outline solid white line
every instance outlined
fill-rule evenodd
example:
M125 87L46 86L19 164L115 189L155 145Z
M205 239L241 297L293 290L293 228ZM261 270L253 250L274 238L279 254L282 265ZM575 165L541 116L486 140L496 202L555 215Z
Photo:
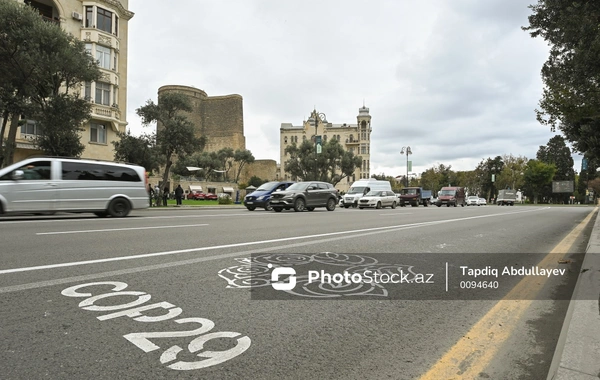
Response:
M84 233L97 232L108 232L121 231L136 230L157 229L170 228L189 227L206 226L209 224L192 224L190 225L163 226L140 227L124 228L104 229L86 230L64 231L38 233L35 235L47 235L68 234Z
M408 228L412 228L424 226L483 218L501 216L549 209L549 207L542 209L530 209L523 211L512 212L452 219L438 221L415 223L400 225L370 228L310 235L290 237L259 241L247 242L230 244L195 248L135 255L83 261L54 264L38 266L0 270L0 274L5 274L46 269L60 268L101 263L138 259L152 257L204 251L256 245L274 243L278 243L288 241L306 239L311 239L330 236L352 234L362 233L372 231L379 231Z
M8 219L0 219L0 225L9 224L38 223L74 222L98 222L110 220L111 223L119 221L127 221L149 219L173 219L178 218L219 217L242 216L253 216L274 215L274 213L264 212L253 213L252 211L247 213L239 214L214 214L210 215L204 214L182 215L160 216L154 216L140 217L132 216L125 218L109 218L111 219L94 217L84 218L69 218L68 215L58 215L66 217L61 219L44 219L20 220L12 221ZM57 218L56 214L53 218Z

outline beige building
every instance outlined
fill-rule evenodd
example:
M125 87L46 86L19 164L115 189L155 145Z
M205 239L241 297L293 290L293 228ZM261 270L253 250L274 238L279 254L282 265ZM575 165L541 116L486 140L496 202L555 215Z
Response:
M355 180L370 178L370 150L371 118L368 108L363 105L359 110L356 124L348 123L340 123L338 124L327 121L325 115L313 110L310 115L308 120L303 121L302 125L295 126L290 123L282 123L280 129L280 165L279 178L286 180L294 180L289 173L286 173L284 169L286 160L290 157L285 152L285 148L292 144L300 144L305 140L313 141L314 136L318 135L322 137L322 143L324 144L331 139L337 139L345 149L362 158L362 167L356 170L353 176L343 180L335 187L342 191L346 191Z
M19 2L28 4L38 10L45 20L57 23L67 32L85 41L88 52L97 59L103 78L99 82L82 83L79 94L93 103L91 119L82 126L81 141L86 147L82 155L83 158L114 160L114 147L111 142L118 139L117 132L126 130L127 82L128 21L135 15L128 10L128 0L14 0ZM38 153L32 141L39 132L34 120L27 120L18 130L16 140L17 147L14 158L15 162Z

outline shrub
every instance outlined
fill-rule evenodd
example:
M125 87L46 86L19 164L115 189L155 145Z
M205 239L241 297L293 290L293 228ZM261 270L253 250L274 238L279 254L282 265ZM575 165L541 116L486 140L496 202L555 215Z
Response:
M218 198L218 204L233 204L233 200L229 194L220 194Z

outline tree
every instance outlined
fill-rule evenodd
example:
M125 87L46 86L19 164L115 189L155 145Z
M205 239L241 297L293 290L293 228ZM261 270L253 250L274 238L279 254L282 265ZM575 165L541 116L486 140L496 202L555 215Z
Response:
M234 152L234 156L233 158L235 163L237 163L237 168L234 175L234 182L238 182L243 169L245 165L253 163L255 159L250 150L245 149L243 150L238 149Z
M356 169L362 165L362 158L344 149L336 139L332 139L322 146L322 153L318 154L315 151L315 146L307 140L303 141L299 146L295 144L290 145L285 148L285 153L291 157L284 163L284 170L290 173L293 178L299 178L303 180L309 180L315 178L316 172L316 180L329 182L335 185L344 179L353 175Z
M223 177L224 181L228 181L228 175L229 171L233 165L234 153L233 149L229 147L220 149L216 154L218 158L219 163L219 171L223 173Z
M540 103L540 109L536 110L537 118L541 124L549 126L553 132L559 127L566 139L571 142L575 150L600 159L600 139L597 139L597 131L600 127L600 54L600 29L598 21L600 17L600 2L593 0L568 1L560 0L538 0L538 4L529 6L533 12L529 17L529 26L524 28L533 38L542 37L550 46L550 54L541 71L543 81L545 85Z
M194 126L182 112L192 112L191 102L188 97L184 94L173 92L168 92L159 95L158 102L156 105L152 100L148 100L145 105L137 109L136 112L142 119L142 125L147 126L153 123L157 123L157 128L156 137L158 150L163 157L165 163L165 167L162 180L163 185L167 183L173 160L176 155L180 157L194 153L203 149L206 141L205 137L196 138L194 132Z
M500 172L496 177L496 187L499 189L511 189L515 190L523 187L524 180L523 176L527 165L528 159L523 156L514 156L511 154L501 156L504 164Z
M538 160L548 164L554 164L556 168L556 172L553 178L553 181L575 181L575 173L573 168L574 164L570 148L566 145L563 136L557 135L550 139L547 145L539 147L536 157ZM553 194L550 187L542 196L550 198L555 202L568 203L569 197L572 194Z
M547 164L538 160L532 159L528 161L524 174L524 185L527 195L532 197L537 205L539 196L543 193L544 189L550 185L556 171L554 164Z
M12 163L16 146L15 141L21 114L40 123L42 138L37 142L39 147L49 154L80 155L84 147L79 141L78 134L82 122L89 118L91 105L81 99L78 93L81 82L98 80L101 74L94 59L85 50L85 44L61 29L59 25L45 22L36 10L15 1L0 0L0 70L0 106L3 118L3 122L0 132L0 165ZM6 139L4 139L8 118L11 122Z
M133 136L130 131L125 132L117 132L119 140L112 142L115 151L114 158L117 161L122 161L136 164L142 166L149 172L158 171L162 163L156 144L156 134L144 134L140 136Z

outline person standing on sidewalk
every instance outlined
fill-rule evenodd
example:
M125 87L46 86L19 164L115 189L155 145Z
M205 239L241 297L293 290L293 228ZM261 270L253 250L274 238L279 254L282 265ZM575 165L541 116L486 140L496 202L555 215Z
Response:
M150 207L154 206L153 205L154 199L155 198L154 189L153 189L151 184L148 184L148 191Z
M155 206L158 207L160 206L160 189L158 184L157 184L154 189L154 192Z
M177 206L182 205L182 199L184 191L180 184L178 184L175 190L176 204L179 205Z
M163 206L166 207L167 207L167 202L169 194L169 188L167 187L165 187L163 191L162 198L163 202Z

